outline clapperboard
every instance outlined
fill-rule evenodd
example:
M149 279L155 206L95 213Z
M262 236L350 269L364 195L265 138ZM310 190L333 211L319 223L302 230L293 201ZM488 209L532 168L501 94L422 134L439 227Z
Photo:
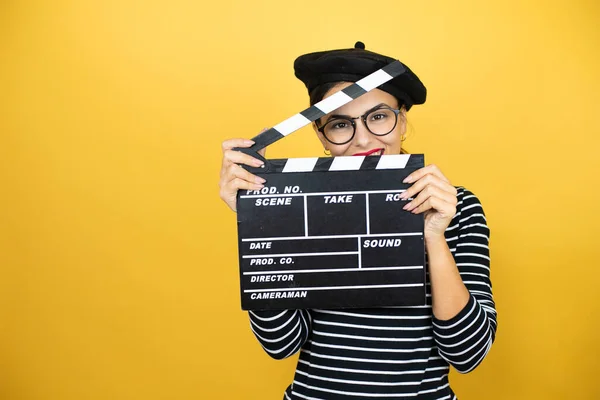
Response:
M253 138L254 145L247 149L238 149L264 161L263 168L243 167L268 181L260 191L239 191L237 199L238 235L242 308L246 310L265 310L318 308L325 309L420 305L425 304L425 259L422 215L416 215L401 209L407 202L398 197L409 185L401 182L410 173L424 166L424 155L397 155L283 159L265 160L257 151L304 126L404 72L404 67L398 60Z

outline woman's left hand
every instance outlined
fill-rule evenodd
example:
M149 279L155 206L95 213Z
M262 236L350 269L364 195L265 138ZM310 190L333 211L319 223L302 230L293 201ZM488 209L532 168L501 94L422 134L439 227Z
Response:
M414 198L404 206L404 209L415 214L425 213L425 225L424 229L425 239L434 239L440 237L444 237L444 234L456 212L457 198L457 190L442 173L437 166L432 164L411 173L403 182L406 183L413 183L400 197L404 199Z

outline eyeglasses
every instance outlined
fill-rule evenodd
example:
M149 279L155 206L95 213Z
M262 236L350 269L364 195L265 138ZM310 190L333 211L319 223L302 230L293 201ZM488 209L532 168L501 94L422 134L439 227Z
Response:
M398 117L400 110L391 108L386 106L377 106L377 107L358 117L342 116L334 115L322 126L317 128L330 143L340 145L348 143L353 139L356 131L356 124L355 120L361 119L369 132L374 135L379 136L384 136L392 132L397 125Z

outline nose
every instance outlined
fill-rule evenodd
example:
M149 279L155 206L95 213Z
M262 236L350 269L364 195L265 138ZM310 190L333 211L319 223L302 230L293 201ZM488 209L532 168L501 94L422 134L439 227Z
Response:
M355 129L356 129L355 133L354 142L357 147L367 147L371 139L371 134L366 127L363 120L359 118L356 122Z

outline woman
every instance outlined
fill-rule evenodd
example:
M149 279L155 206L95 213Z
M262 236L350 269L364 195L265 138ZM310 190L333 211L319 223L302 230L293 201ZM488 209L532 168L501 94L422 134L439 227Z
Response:
M472 193L461 187L454 187L437 166L429 165L410 174L404 182L412 185L403 193L406 212L425 215L424 234L427 258L427 306L342 310L297 310L249 312L252 330L267 353L278 360L301 351L294 380L285 392L284 399L391 398L456 399L448 381L449 365L462 373L472 371L487 354L495 338L496 314L490 282L489 231L481 204ZM425 103L426 90L417 76L408 68L405 73L317 120L313 126L325 150L335 156L401 154L406 130L406 114L412 105ZM334 50L303 55L295 61L296 76L306 84L312 105L330 96L389 63L394 59L363 49L364 45L358 41L354 49ZM223 161L220 180L221 198L235 211L237 190L257 190L263 186L264 180L249 173L238 165L261 166L261 161L231 149L251 146L253 142L242 139L223 141Z

